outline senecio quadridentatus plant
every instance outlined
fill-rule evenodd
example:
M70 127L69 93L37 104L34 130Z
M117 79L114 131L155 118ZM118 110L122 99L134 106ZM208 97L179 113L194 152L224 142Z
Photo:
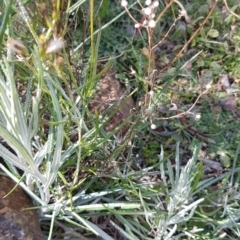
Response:
M121 6L125 8L125 10L128 14L135 24L136 25L134 25L136 29L144 27L147 28L155 28L156 24L160 19L162 15L160 13L156 20L156 11L159 5L159 1L157 0L151 1L153 0L146 0L144 6L141 4L139 0L137 1L141 9L141 12L143 16L144 16L140 22L135 19L131 14L128 9L128 1L126 0L121 0ZM169 8L172 4L173 3L177 4L179 8L179 16L184 17L187 22L188 22L190 21L190 17L188 15L186 10L182 4L177 0L173 0L168 4L166 5L165 10Z

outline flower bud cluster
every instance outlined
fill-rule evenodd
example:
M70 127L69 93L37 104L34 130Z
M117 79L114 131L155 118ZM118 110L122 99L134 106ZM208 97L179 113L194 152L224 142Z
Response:
M146 7L142 9L142 13L145 17L145 19L142 24L143 24L144 27L148 27L153 28L156 26L156 21L154 20L155 16L155 11L158 6L159 6L159 2L157 0L151 1L153 0L146 0L145 3ZM136 25L135 26L136 28Z
M140 23L138 22L135 23L135 28L146 27L153 28L156 26L156 22L154 18L155 18L155 12L157 8L159 5L159 1L157 0L151 1L153 0L146 0L145 3L145 7L142 8L141 12L144 17L143 20L144 18L143 22ZM126 8L128 4L127 0L121 0L121 6Z

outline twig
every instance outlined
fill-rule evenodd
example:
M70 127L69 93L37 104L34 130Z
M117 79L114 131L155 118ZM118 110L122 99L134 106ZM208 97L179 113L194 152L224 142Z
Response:
M154 46L153 46L151 50L153 50L163 42L167 37L172 29L176 24L176 22L182 17L181 13L178 18L176 18L172 25L170 27L167 32L161 40Z
M202 28L206 23L210 17L214 10L219 0L215 0L215 2L207 16L204 20L200 25L199 27L193 34L183 47L175 57L170 63L171 64L169 64L160 71L160 73L163 72L170 66L179 58L182 53L187 47L190 43L196 36Z
M203 95L207 93L209 89L207 89L201 93L197 98L195 102L193 104L187 111L179 113L179 114L169 117L163 118L157 118L155 119L162 120L166 120L180 117L187 114L188 113L192 112L191 111L197 103L201 97Z
M227 9L231 14L239 19L240 19L240 16L234 13L229 7L226 0L223 0L226 8L227 8Z

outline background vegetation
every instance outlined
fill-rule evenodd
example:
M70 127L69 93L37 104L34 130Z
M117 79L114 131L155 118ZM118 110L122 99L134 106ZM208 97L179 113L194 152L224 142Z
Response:
M46 239L236 239L240 236L239 221L239 186L240 170L239 166L240 134L239 112L240 46L240 5L238 0L192 1L177 0L165 1L71 0L41 1L4 0L0 7L1 18L0 41L0 137L1 174L7 175L23 187L33 200L39 212L41 227ZM133 97L136 106L131 113L114 131L106 132L104 126L109 123L95 112L89 111L89 103L97 90L99 82L109 68L115 71L118 78L126 87L126 99ZM118 133L123 124L131 123L125 136ZM100 62L103 70L97 70Z

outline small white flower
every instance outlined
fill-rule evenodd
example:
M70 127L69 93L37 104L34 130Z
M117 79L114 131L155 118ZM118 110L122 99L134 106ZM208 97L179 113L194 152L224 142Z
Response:
M201 118L201 113L200 115L199 113L195 115L195 119L198 120Z
M154 95L154 91L152 89L150 92L149 90L149 95L152 96Z
M148 24L148 25L150 28L154 28L156 26L156 22L152 19L151 19Z
M139 28L140 26L139 22L138 24L137 22L134 26L135 28Z
M129 4L128 3L126 0L122 0L121 3L122 8L123 7L125 7Z
M159 2L158 1L154 1L153 4L154 8L155 7L159 6Z
M153 12L150 16L151 20L152 19L156 16L155 15Z
M207 84L206 87L206 89L210 89L211 88L211 84Z
M153 130L157 128L158 127L154 124L151 124L151 129L153 129Z
M149 22L145 19L143 22L143 25L147 25L148 23Z
M148 8L145 8L142 10L145 15L149 16L152 12L151 8L147 7Z
M145 3L145 5L149 6L152 2L151 0L146 0Z

